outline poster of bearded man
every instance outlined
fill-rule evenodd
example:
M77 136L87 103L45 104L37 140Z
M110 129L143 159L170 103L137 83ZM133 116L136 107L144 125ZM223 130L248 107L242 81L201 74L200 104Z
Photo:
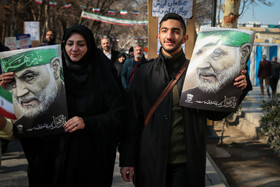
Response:
M181 106L206 110L234 112L239 104L240 97L242 90L233 85L235 80L242 72L245 68L253 46L254 36L255 35L253 31L237 29L227 28L205 27L201 27L195 45L188 69L185 78L180 101Z
M10 51L0 53L2 73L14 72L14 78L10 83L6 84L6 89L12 93L14 110L17 118L13 123L14 135L17 137L31 137L42 136L52 134L63 133L65 132L63 126L68 117L65 91L61 55L60 45L42 47Z

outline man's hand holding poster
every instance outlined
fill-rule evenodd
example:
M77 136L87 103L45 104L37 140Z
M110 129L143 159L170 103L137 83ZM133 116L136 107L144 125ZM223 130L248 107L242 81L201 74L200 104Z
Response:
M183 106L200 109L216 111L225 111L232 112L236 110L242 90L234 86L234 79L238 77L245 68L253 46L254 36L254 32L246 30L224 28L206 27L201 27L200 31L198 35L189 66L186 74L180 101L180 105Z
M68 117L65 90L63 76L60 45L42 47L4 52L0 53L2 73L14 72L14 78L9 81L4 87L13 94L13 102L15 114L17 118L13 123L15 136L20 137L41 136L51 134L64 133L64 129L63 126Z

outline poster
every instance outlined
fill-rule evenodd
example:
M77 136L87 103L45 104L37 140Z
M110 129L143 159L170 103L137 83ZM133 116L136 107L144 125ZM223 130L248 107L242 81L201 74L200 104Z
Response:
M23 49L30 48L32 47L30 34L17 34L16 37L16 41L17 49Z
M24 24L24 33L26 34L30 34L32 42L33 41L39 41L40 39L39 24L39 22L37 21L25 21Z
M16 50L17 48L17 46L16 37L5 37L5 46L9 47L10 50Z
M155 17L163 17L165 14L170 13L176 13L183 17L184 18L191 18L192 16L193 0L153 0L152 7L152 16Z
M180 101L181 106L200 109L216 111L226 111L231 112L235 111L239 103L239 100L242 90L233 85L234 83L234 79L238 77L246 66L248 60L253 46L254 36L254 32L247 30L223 28L207 27L201 27L200 31L197 38L191 59L185 78Z
M0 54L1 65L3 73L10 72L15 72L14 81L6 85L6 89L12 93L14 110L17 120L13 121L15 137L31 137L42 136L50 134L64 133L64 129L63 126L68 117L67 110L66 99L62 67L60 45L54 45L50 46L2 52Z

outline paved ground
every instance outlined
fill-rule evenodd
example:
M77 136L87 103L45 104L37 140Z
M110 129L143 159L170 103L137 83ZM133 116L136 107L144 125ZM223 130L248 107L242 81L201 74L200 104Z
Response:
M280 159L276 157L272 150L261 140L253 137L246 136L246 132L241 131L235 126L230 126L225 128L224 135L223 144L218 147L218 152L217 157L212 155L214 160L227 179L229 186L247 187L280 187ZM242 104L242 111L244 111L247 119L242 124L242 126L248 126L253 122L259 124L259 120L263 114L260 107L264 99L265 100L271 99L267 96L261 97L259 87L254 87L253 91L247 96ZM215 130L220 137L223 127L223 122L215 123Z
M2 156L2 166L0 166L0 187L27 187L28 185L27 175L26 170L27 166L27 162L21 147L17 140L14 140L9 143L8 152ZM215 164L211 158L207 158L207 163L206 170L207 168L206 179L206 186L211 187L225 187L218 170L217 172ZM113 187L131 187L135 186L131 183L124 182L121 178L119 171L121 169L117 166L119 165L118 158L118 153L116 158L114 175L113 182Z

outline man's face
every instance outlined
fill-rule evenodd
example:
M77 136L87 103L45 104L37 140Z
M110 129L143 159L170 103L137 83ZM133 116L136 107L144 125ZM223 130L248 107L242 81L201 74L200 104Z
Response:
M134 58L138 60L141 60L143 56L143 48L141 46L138 46L134 47Z
M240 47L236 47L226 46L217 43L217 45L207 45L206 41L210 42L210 39L205 38L205 40L198 43L196 48L193 54L192 63L197 63L196 76L197 84L200 90L209 93L215 93L217 92L233 79L240 73L241 69L240 63L241 57ZM219 40L215 41L216 42Z
M18 106L20 110L25 117L32 118L47 110L54 100L58 93L58 87L54 77L53 72L49 64L39 66L27 68L19 72L15 73L15 80L11 84L13 97L15 102Z
M48 31L46 34L46 41L49 42L53 41L54 39L54 33L52 31Z
M168 19L167 21L162 22L158 36L158 38L161 44L163 50L162 52L167 55L170 56L174 55L180 52L182 47L182 45L187 39L187 35L184 36L183 32L183 28L181 26L180 22L176 20L172 19Z
M101 42L102 49L107 52L108 52L112 49L111 48L110 40L106 38L104 39L102 39Z

